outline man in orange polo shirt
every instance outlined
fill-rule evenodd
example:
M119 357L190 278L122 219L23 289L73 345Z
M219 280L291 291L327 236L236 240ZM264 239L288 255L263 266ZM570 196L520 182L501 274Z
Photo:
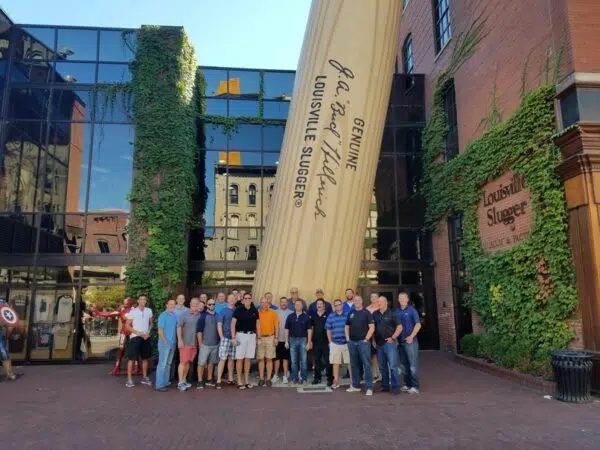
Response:
M259 321L260 325L257 331L258 337L258 344L257 353L259 376L258 386L264 386L271 387L272 383L271 381L273 365L273 360L275 357L275 350L278 338L278 316L276 312L270 308L271 304L268 298L264 297L260 300ZM266 382L265 379L265 360L266 362Z

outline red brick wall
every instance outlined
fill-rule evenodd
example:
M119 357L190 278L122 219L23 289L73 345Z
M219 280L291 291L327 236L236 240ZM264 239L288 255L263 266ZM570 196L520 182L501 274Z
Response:
M489 113L495 84L496 100L504 120L519 107L522 79L527 90L553 79L557 55L561 54L561 79L573 71L597 71L600 66L600 53L592 42L598 42L598 19L600 15L600 0L450 0L452 38L446 47L436 56L433 19L433 2L429 0L411 0L403 12L399 42L399 68L403 72L401 50L406 37L411 33L413 46L414 72L425 74L427 115L431 113L431 100L437 77L445 68L458 37L480 14L488 18L487 27L488 34L478 46L474 54L457 72L454 79L458 115L459 143L461 150L471 141L486 132L481 122ZM441 349L456 349L456 343L447 228L444 220L433 238L436 292L438 308Z

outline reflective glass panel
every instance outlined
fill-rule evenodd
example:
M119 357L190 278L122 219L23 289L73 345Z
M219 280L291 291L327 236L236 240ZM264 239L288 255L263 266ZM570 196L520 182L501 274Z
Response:
M251 124L238 124L235 129L231 134L229 140L229 150L260 150L261 146L261 125Z
M259 106L258 101L252 100L229 100L229 116L234 117L257 117L259 114Z
M103 90L96 91L95 116L94 120L97 122L121 122L128 123L132 122L133 106L133 100L132 95L122 92L118 92L116 95L108 94Z
M85 244L85 254L127 254L127 241L126 226L128 222L128 216L107 211L107 212L92 213L87 215L87 226Z
M56 72L55 83L78 83L91 84L95 82L95 77L96 65L92 63L61 62L57 60L56 65Z
M285 100L291 99L293 89L295 74L290 73L264 72L264 98L273 98Z
M64 121L90 121L91 119L93 92L86 90L56 89L53 92L51 120Z
M280 125L282 126L276 125L263 126L263 149L270 151L280 151L282 146L284 133L285 129L285 124Z
M51 100L49 89L14 88L10 90L8 112L7 114L8 118L34 120L46 120Z
M205 174L204 181L207 194L206 207L204 214L204 222L208 227L217 225L225 225L226 195L226 170L227 152L209 152L200 152L200 157L205 159Z
M226 228L206 228L205 233L205 240L204 244L205 250L205 259L208 261L221 261L225 260L225 244Z
M223 99L212 99L208 98L205 100L206 104L206 109L205 114L210 115L227 116L227 100Z
M286 101L264 101L264 119L281 119L285 120L288 116L290 103Z
M260 76L259 72L249 71L237 71L231 70L229 73L229 95L234 97L238 95L249 98L257 98L260 90Z
M30 214L17 212L13 212L12 214L0 214L0 253L7 254L15 253L16 254L24 254L33 253L35 250L36 231L35 226L35 214Z
M40 227L40 237L38 251L44 254L76 254L81 252L84 230L85 215L81 214L58 214L42 213L39 219Z
M40 160L43 156L45 151L45 132L46 128L42 122L18 122L6 126L6 141L2 150L3 156L3 163L0 169L3 181L0 185L0 211L31 212L39 210L40 203L37 197L37 189L41 169Z
M51 83L54 78L54 63L50 61L29 60L27 61L13 61L10 72L10 77L13 82L18 83L25 83L29 82L40 83Z
M124 62L131 61L135 58L135 53L137 46L137 33L132 30L113 31L107 30L100 30L100 38L99 61L122 61Z
M204 133L204 147L208 149L221 150L225 150L227 147L227 135L223 131L223 127L221 126L209 123L205 123L203 127Z
M97 83L122 83L131 81L132 77L129 65L125 64L99 64L98 69L98 74Z
M31 27L22 28L26 36L23 38L30 42L27 47L27 51L22 56L27 58L38 59L45 59L55 48L55 28Z
M128 195L130 191L132 179L134 134L132 126L128 125L104 124L106 125L95 125L90 184L90 190L88 212L99 210L114 210L129 211L129 204Z
M83 324L81 328L82 333L80 353L84 348L86 358L105 358L114 359L115 353L119 346L120 333L122 324L119 319L118 310L125 297L125 286L121 284L119 274L121 270L120 266L113 267L99 266L84 266L84 280L91 280L101 283L109 283L113 286L87 286L82 289L81 316Z
M228 78L226 70L214 69L203 69L203 75L206 83L205 94L207 96L212 96L227 95L227 80Z
M397 207L395 189L396 182L395 159L392 157L382 157L378 164L374 192L371 203L370 213L378 227L388 226L392 227L397 225L396 221Z
M91 61L97 59L97 38L98 32L95 30L73 29L58 29L57 42L57 59L66 60L87 60Z

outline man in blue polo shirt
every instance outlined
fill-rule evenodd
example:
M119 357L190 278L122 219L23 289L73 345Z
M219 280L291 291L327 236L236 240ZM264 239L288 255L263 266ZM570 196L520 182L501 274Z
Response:
M158 346L159 358L156 370L156 379L155 386L157 390L163 392L167 390L173 357L175 352L176 344L176 331L178 319L174 311L176 305L175 300L169 300L166 305L166 310L161 313L158 320Z
M295 312L287 317L285 328L285 345L290 351L292 384L302 384L307 382L308 373L307 370L307 351L310 350L312 341L312 328L310 319L307 313L304 312L304 305L302 300L298 298L294 304ZM300 377L299 370L298 366L300 366Z
M216 389L222 389L222 378L226 361L227 363L228 385L233 385L234 381L233 377L234 373L235 346L232 341L231 324L235 308L236 298L234 294L229 294L226 301L227 307L217 315L217 330L220 340L218 353L219 361L217 368L217 378Z
M336 389L340 387L340 365L345 364L350 365L350 360L345 331L347 315L343 310L343 303L339 298L333 301L334 307L334 312L328 316L325 326L329 342L329 355L333 370L333 381L332 388Z
M404 392L415 394L419 394L418 365L418 354L419 348L417 335L421 328L420 320L418 311L411 305L409 305L409 295L405 292L400 292L398 298L399 308L395 310L402 327L402 331L400 336L399 351L402 370L405 380L405 385L400 389Z

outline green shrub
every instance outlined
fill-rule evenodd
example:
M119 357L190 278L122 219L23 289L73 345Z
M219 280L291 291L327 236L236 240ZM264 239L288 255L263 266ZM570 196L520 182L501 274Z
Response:
M466 356L475 357L479 357L479 350L482 334L468 334L463 337L460 342L460 346L462 351Z

